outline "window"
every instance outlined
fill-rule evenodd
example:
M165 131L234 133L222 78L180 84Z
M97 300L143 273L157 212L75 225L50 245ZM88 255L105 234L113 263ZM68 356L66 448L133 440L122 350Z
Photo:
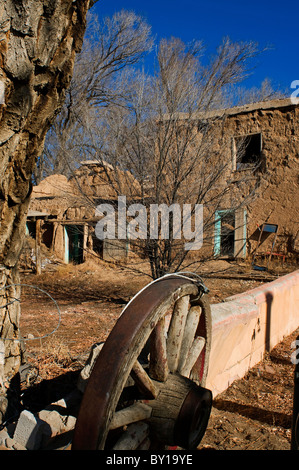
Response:
M262 142L262 135L263 134L259 133L242 136L234 137L233 142L233 169L238 171L243 170L257 166L261 162Z

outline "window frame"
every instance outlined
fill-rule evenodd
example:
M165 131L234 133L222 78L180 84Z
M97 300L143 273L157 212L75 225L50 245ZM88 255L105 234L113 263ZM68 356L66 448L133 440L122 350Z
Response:
M253 136L260 136L260 147L259 151L260 155L262 153L263 145L263 136L262 132L253 132L251 133L239 135L234 135L232 138L232 171L241 171L253 168L258 162L258 161L254 163L238 163L238 151L236 143L237 138L238 139L244 139L244 140L249 137L249 138ZM239 167L237 166L240 165Z

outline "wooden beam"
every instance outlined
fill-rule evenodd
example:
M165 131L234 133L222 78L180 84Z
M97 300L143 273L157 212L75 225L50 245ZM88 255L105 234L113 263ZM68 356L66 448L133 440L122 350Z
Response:
M183 336L178 367L179 373L183 369L191 347L194 340L196 331L198 326L201 313L202 310L200 306L195 306L190 309L187 318L185 328Z
M149 427L146 423L142 422L137 422L139 423L134 423L130 425L127 429L122 435L115 445L114 444L113 450L135 450L148 438L149 432Z
M164 382L167 377L169 372L168 368L167 355L166 334L165 327L165 317L163 317L157 324L151 335L150 340L150 360L149 375L155 380Z
M35 244L36 270L36 274L41 274L41 222L42 220L41 219L37 219L36 222L36 233Z

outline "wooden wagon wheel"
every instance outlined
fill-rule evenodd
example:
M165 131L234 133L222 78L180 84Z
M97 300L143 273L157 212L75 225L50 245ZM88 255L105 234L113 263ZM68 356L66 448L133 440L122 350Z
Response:
M134 297L125 308L106 341L97 359L83 396L76 424L72 446L73 450L120 449L151 449L160 446L179 446L186 449L196 448L204 434L209 418L212 402L212 393L204 387L208 366L211 337L211 319L209 303L203 294L205 288L199 278L180 274L165 276L150 284Z

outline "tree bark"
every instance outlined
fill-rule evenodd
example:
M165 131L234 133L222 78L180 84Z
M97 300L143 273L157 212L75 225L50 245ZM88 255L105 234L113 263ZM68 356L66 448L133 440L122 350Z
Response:
M69 86L72 75L75 55L81 48L86 25L86 15L89 5L89 0L0 0L0 80L4 85L4 96L0 101L0 274L0 345L4 346L4 366L0 383L0 423L7 416L11 391L14 396L13 384L22 360L22 349L19 329L20 307L19 302L14 300L20 296L18 261L22 248L25 232L26 218L30 200L32 175L37 160L43 149L45 136L64 100L66 88Z

